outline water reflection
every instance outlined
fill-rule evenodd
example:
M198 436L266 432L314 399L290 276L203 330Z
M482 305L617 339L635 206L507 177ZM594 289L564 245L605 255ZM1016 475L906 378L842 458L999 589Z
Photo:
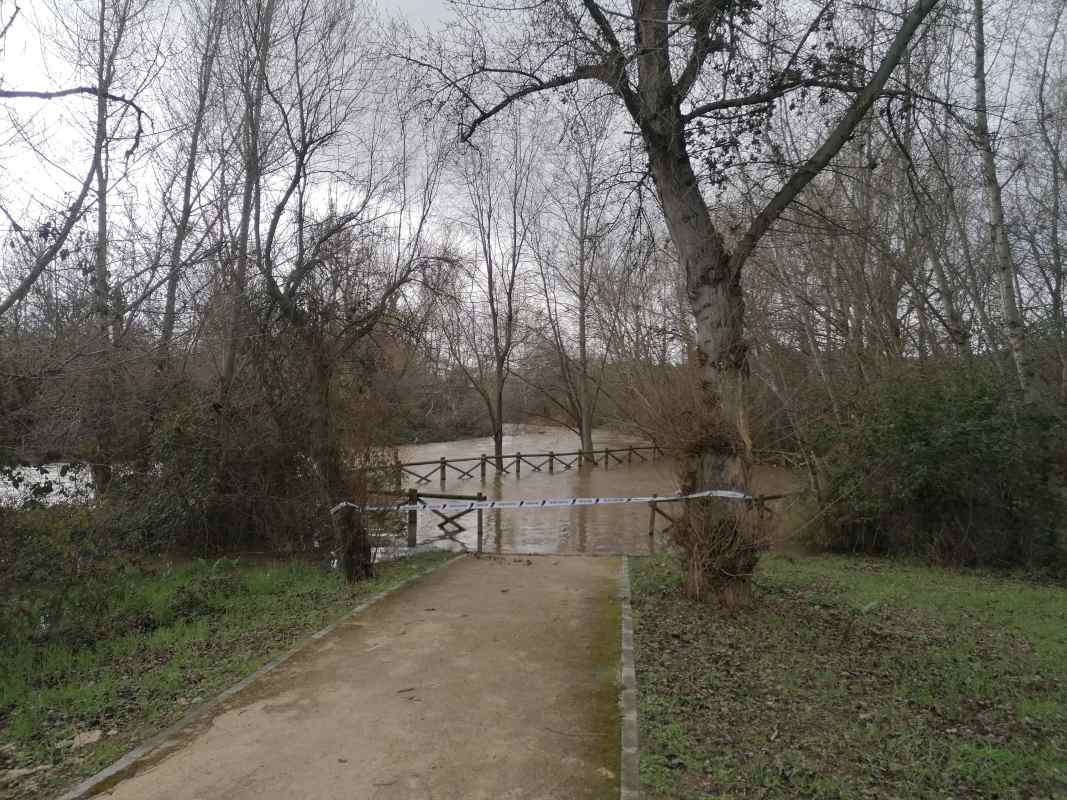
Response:
M484 512L485 549L490 552L567 553L648 553L650 548L647 504L548 509L507 509ZM633 465L611 463L608 467L587 465L563 471L558 465L551 475L545 466L539 473L525 463L519 477L509 465L510 474L499 474L490 466L486 479L463 479L451 469L444 483L435 475L429 484L420 484L424 491L475 495L480 491L492 499L526 499L673 494L678 488L673 460L664 457L643 462L635 456ZM574 451L580 446L577 436L560 429L528 428L511 431L504 443L505 453L537 453ZM435 461L441 458L464 458L492 452L492 440L477 439L403 447L400 451L402 461ZM594 448L619 448L642 443L609 431L595 431ZM453 538L472 550L477 547L476 515L472 513L458 520L465 528ZM436 515L421 511L419 515L419 542L424 542L441 536ZM458 547L455 543L444 540L437 546ZM420 488L412 477L409 488Z

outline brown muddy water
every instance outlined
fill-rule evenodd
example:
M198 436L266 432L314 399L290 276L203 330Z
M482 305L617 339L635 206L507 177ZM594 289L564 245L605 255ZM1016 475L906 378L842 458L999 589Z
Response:
M595 507L485 510L483 549L488 552L528 553L645 554L665 548L670 537L661 532L669 523L657 516L655 536L648 536L650 508L646 503ZM633 464L589 465L564 471L557 465L555 473L535 472L526 463L517 477L512 464L504 464L511 474L498 474L490 465L484 483L475 468L474 478L464 479L450 469L444 484L436 473L427 484L405 475L405 488L417 488L424 492L474 495L481 491L490 499L519 499L534 500L578 497L672 495L678 490L677 463L667 455L642 463L635 456ZM578 437L565 429L530 426L508 426L503 444L504 454L533 454L576 451L581 447ZM399 448L399 457L404 463L478 457L493 452L491 438L411 445ZM454 549L476 549L476 515L472 513L459 518L465 529L445 539L437 525L442 519L424 510L419 515L419 546ZM770 493L797 488L798 480L790 471L775 467L760 467L754 477L755 491ZM594 449L619 448L648 443L607 430L594 430ZM676 515L681 509L677 503L660 506L669 514ZM425 475L433 466L415 468Z

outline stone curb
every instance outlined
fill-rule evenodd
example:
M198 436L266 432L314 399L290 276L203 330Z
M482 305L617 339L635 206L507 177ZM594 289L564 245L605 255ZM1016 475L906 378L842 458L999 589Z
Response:
M350 611L346 612L324 628L306 636L280 657L270 661L234 685L226 689L213 698L198 705L177 721L132 750L112 764L78 784L60 796L57 800L82 800L91 796L96 789L146 756L170 744L182 730L211 716L224 702L281 665L314 642L328 635L349 618L364 612L374 604L411 583L448 566L467 554L460 554L437 565L408 577L396 585L370 596Z
M637 713L637 686L634 656L633 623L630 594L629 556L624 556L620 579L621 629L621 680L620 703L622 717L620 775L620 800L638 800L640 795L638 720Z

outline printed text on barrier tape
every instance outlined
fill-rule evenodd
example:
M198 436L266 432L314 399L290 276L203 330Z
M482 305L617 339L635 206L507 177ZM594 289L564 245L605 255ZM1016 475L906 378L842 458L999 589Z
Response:
M331 513L335 513L343 508L351 508L364 512L403 512L423 510L428 511L464 511L500 509L518 509L563 508L585 506L610 505L638 503L644 504L682 501L691 499L710 498L751 501L757 498L741 492L726 490L709 490L686 495L623 497L570 498L467 501L435 503L402 504L383 506L362 506L348 502L339 503L331 509Z

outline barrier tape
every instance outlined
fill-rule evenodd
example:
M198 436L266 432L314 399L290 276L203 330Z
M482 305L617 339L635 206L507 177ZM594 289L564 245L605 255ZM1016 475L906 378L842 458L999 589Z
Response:
M719 498L731 500L753 501L758 498L742 492L727 490L707 490L686 495L611 497L563 498L506 500L464 501L454 501L438 503L406 503L382 506L363 506L346 501L338 504L331 509L331 515L344 508L352 508L362 512L403 512L424 510L429 511L471 511L481 509L521 509L562 508L640 503L640 504L673 502L704 498Z

